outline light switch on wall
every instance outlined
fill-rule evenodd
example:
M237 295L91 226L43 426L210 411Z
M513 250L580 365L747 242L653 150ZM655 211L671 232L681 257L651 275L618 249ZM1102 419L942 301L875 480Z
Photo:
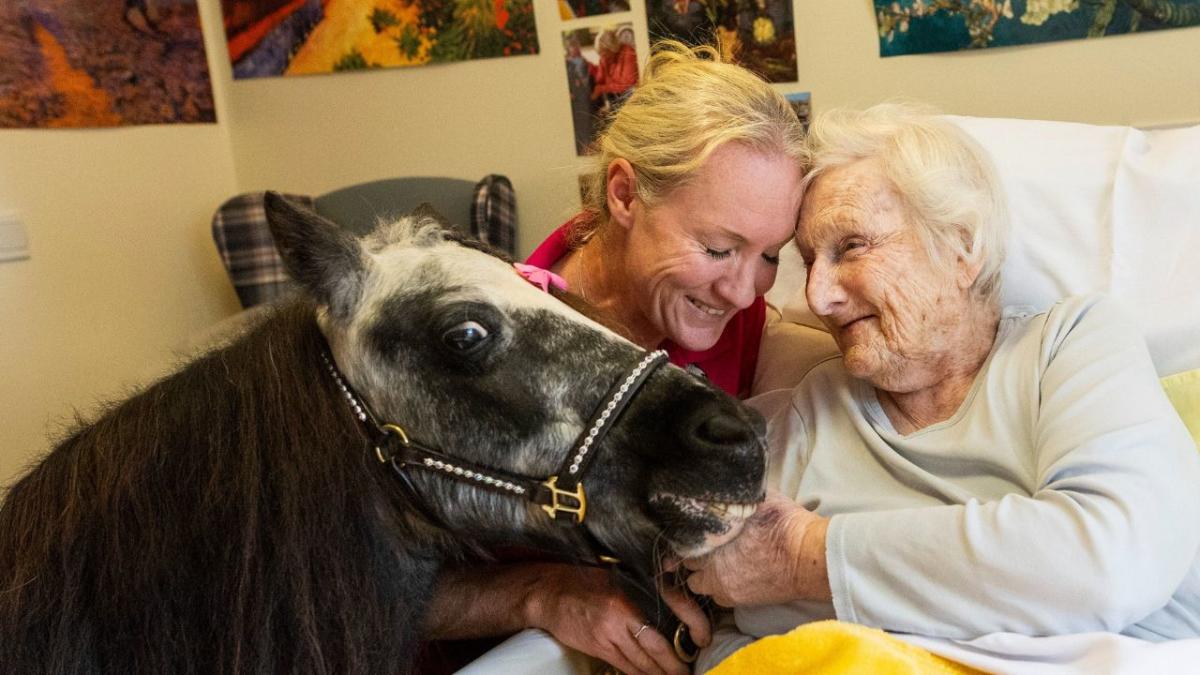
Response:
M24 225L16 212L0 212L0 262L25 259L30 257L28 237Z

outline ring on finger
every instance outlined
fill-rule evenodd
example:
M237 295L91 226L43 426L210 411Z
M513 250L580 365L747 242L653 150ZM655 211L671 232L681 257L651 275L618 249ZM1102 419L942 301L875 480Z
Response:
M633 632L633 636L635 640L639 638L641 634L649 628L649 623L645 622L635 631Z

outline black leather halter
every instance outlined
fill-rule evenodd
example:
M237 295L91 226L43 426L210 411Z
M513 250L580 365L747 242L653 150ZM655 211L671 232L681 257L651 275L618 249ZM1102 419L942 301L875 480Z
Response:
M417 497L406 471L410 468L426 470L473 486L524 499L538 505L557 522L582 526L586 518L587 500L583 479L595 456L597 448L633 397L653 373L667 361L667 352L660 350L648 354L621 379L614 383L591 417L587 430L579 436L557 474L540 479L482 466L427 447L411 439L400 424L380 422L366 402L346 381L328 354L323 354L326 366L356 416L365 424L379 462L390 465ZM427 518L433 514L419 497L418 503ZM442 525L440 518L432 517L434 524Z
M407 473L409 467L428 471L481 488L524 499L538 505L556 522L566 525L578 525L595 558L587 563L610 566L629 588L648 596L654 591L632 575L584 525L587 509L587 497L583 481L600 444L634 396L656 370L668 361L666 351L658 350L647 354L621 378L614 383L593 413L586 430L576 440L558 472L544 480L479 465L427 447L411 439L401 425L393 423L381 423L361 396L357 394L341 374L327 350L323 355L326 367L355 415L364 424L378 461L390 466L423 516L435 526L445 530L450 529L423 499ZM672 634L675 652L685 662L694 662L699 650L691 639L685 624L675 618L674 627L665 632Z

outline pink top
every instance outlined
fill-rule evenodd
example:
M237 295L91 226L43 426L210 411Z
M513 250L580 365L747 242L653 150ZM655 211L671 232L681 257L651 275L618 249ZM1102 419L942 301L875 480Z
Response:
M701 351L687 350L666 339L658 347L667 351L671 362L682 367L693 365L701 370L711 382L726 392L739 398L746 398L750 392L766 318L766 302L760 295L748 308L739 311L730 319L717 343L711 348ZM569 221L549 235L527 259L525 263L549 270L568 253L567 232L573 221Z

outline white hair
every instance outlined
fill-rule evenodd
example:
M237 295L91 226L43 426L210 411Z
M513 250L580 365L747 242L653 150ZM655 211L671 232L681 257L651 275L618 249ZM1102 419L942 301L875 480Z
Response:
M986 300L998 303L1001 267L1005 258L1009 219L1002 186L987 152L968 134L929 108L909 103L883 103L864 110L832 110L816 116L806 138L809 168L801 184L804 191L823 173L867 158L876 161L904 204L932 260L940 262L949 257L959 257L981 268L971 288Z

